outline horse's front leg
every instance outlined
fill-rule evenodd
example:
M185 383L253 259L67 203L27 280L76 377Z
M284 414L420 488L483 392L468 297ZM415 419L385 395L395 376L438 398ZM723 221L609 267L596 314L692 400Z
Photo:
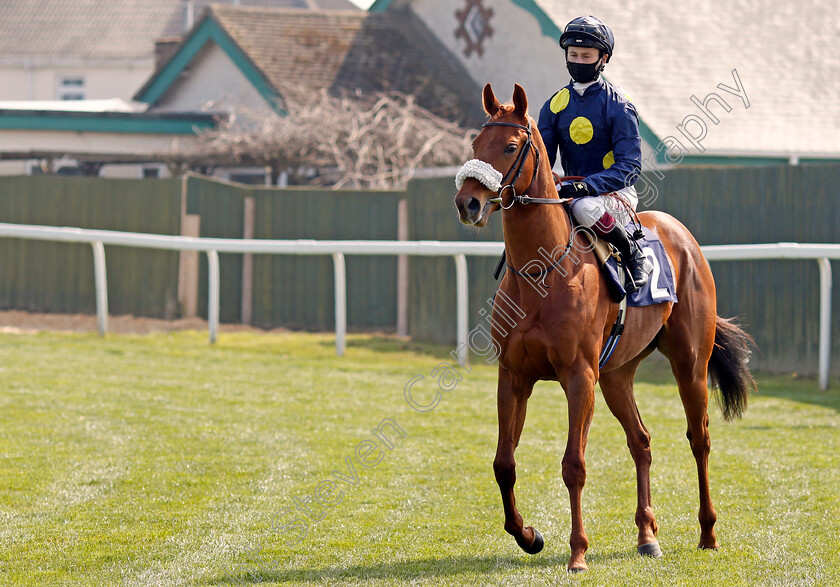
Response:
M523 520L515 505L514 485L516 478L514 453L519 441L525 421L527 402L533 389L534 382L525 383L513 377L509 371L500 365L499 373L497 403L499 427L499 435L494 465L495 475L502 497L505 518L504 529L515 538L518 545L529 554L536 554L543 548L544 542L539 532L532 527L525 527Z
M583 524L581 498L586 476L584 455L594 410L594 391L595 377L592 368L588 367L569 379L564 386L569 406L569 425L567 445L562 464L562 475L569 492L572 526L570 538L571 554L567 570L574 572L584 571L588 568L585 561L585 553L588 547L588 541Z

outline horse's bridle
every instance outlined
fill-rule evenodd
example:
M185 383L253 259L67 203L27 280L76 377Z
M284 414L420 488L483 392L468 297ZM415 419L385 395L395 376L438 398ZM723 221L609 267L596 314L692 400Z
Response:
M548 198L533 198L524 193L528 191L536 178L539 169L540 157L539 150L533 144L531 127L532 121L529 117L527 127L519 124L506 122L487 122L481 127L496 126L506 126L523 130L527 133L527 137L517 157L508 171L502 178L500 187L496 197L489 198L488 202L498 203L503 210L508 210L515 204L564 204L570 199ZM564 252L549 268L535 273L522 273L509 264L506 265L514 274L525 277L540 277L544 287L550 287L545 283L545 279L571 252L574 233L572 233ZM525 160L532 149L536 158L531 180L522 195L516 193L515 185L522 173ZM503 251L493 278L497 278L506 259L506 255ZM504 192L509 189L512 195L511 203L506 207L503 202ZM506 184L506 179L513 173L513 179Z
M487 200L491 202L498 202L503 209L507 209L523 197L516 193L515 185L522 173L524 164L532 148L535 155L535 160L533 172L531 180L523 193L528 191L537 175L539 164L539 152L533 145L531 126L531 121L529 118L527 127L519 124L506 122L487 122L481 128L492 126L506 126L523 130L527 133L527 137L516 158L507 172L502 178L500 187L496 197ZM512 195L512 201L510 205L505 208L502 197L506 190L510 190ZM505 182L512 173L514 178L508 183Z
M483 124L482 128L490 126L506 126L526 131L527 137L510 169L502 176L501 184L496 197L488 199L488 202L498 203L503 210L507 210L516 203L523 204L535 203L540 204L561 204L568 201L564 199L542 198L532 198L526 194L533 183L538 173L540 160L539 150L533 145L531 126L532 122L529 117L528 126L507 122L488 122ZM535 161L531 180L521 195L516 192L515 185L522 173L525 160L533 149ZM511 203L505 207L503 203L503 196L506 190L510 190L512 196ZM507 184L506 180L513 173L513 179Z

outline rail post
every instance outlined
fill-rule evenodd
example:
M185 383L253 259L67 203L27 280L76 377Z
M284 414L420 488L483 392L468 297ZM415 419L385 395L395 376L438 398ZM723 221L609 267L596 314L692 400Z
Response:
M104 246L101 241L90 242L93 252L96 306L97 312L97 324L99 335L104 336L107 331L108 325L108 303L107 284L106 261L105 257Z
M219 259L217 250L207 250L208 264L208 317L209 341L211 344L216 342L219 328L220 282Z
M455 262L456 272L456 295L457 299L456 304L456 345L458 360L459 364L463 366L467 363L469 357L468 340L468 275L466 258L464 254L458 254L453 256Z
M336 356L342 356L346 349L346 271L344 255L340 251L332 254L334 266L335 310L336 352Z
M828 258L819 258L818 262L820 274L820 317L818 370L819 376L819 386L821 390L827 390L829 383L830 353L831 323L832 277L831 265Z

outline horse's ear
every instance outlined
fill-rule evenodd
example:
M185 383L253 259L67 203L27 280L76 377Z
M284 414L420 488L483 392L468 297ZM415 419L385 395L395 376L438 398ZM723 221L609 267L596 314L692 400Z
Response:
M523 116L527 116L528 110L528 103L525 91L519 84L515 84L513 95L513 101L515 108L515 112Z
M494 94L491 84L487 83L484 87L483 92L483 102L484 108L488 115L493 116L498 112L501 107L500 103Z

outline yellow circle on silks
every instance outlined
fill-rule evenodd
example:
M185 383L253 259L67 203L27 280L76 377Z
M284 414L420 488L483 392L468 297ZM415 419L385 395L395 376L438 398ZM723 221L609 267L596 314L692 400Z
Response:
M563 88L553 97L550 103L550 109L554 114L558 113L564 109L568 104L570 96L568 88Z
M569 130L571 139L578 144L584 144L588 142L592 139L594 132L592 124L586 117L577 117L572 122Z
M604 157L602 161L603 166L605 170L610 168L615 162L614 155L614 151L609 151Z

